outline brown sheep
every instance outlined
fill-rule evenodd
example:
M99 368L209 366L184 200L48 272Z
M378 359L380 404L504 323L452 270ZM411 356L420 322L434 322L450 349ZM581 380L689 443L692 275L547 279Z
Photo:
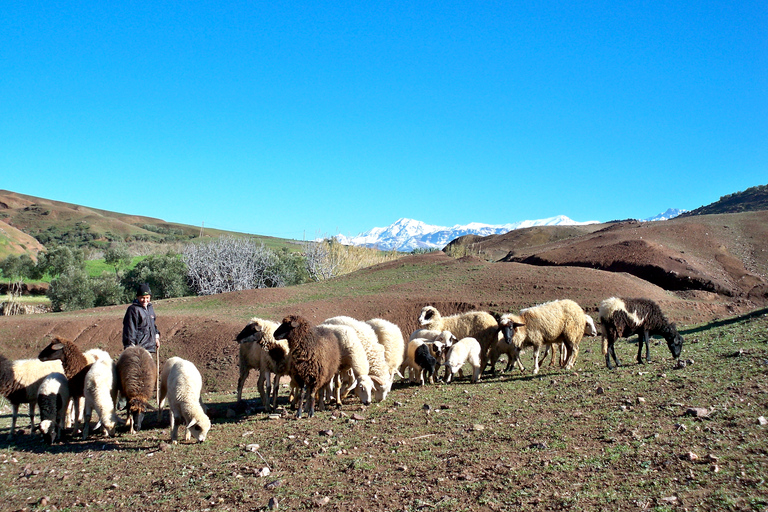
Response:
M140 429L145 414L148 408L148 402L153 393L157 376L156 366L149 352L144 348L137 346L130 346L123 351L117 361L117 369L120 391L126 400L128 411L128 421L131 435Z
M70 399L74 407L75 429L83 419L83 411L85 378L91 367L92 361L88 359L74 342L58 336L38 354L38 360L46 361L60 360L68 381Z
M274 340L284 339L288 341L291 355L290 375L297 385L300 391L298 399L297 418L301 417L303 409L303 402L306 396L308 403L308 416L313 417L316 397L319 391L329 385L339 370L341 363L341 356L338 342L333 336L321 336L309 323L305 318L297 315L290 315L285 318L274 334Z

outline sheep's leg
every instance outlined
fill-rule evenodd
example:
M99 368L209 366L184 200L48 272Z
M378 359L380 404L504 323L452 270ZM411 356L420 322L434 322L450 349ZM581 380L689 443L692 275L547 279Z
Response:
M86 440L89 433L90 424L92 413L92 405L86 401L83 421L84 421L82 436L82 440Z
M178 441L178 436L179 422L173 410L170 410L170 420L171 438L171 442L175 445Z
M265 380L266 376L264 370L259 370L259 375L258 379L257 384L262 406L265 412L269 412L269 403L265 386Z
M533 375L534 375L538 374L540 367L539 360L540 346L535 346L533 351L534 367Z
M638 348L637 361L639 364L643 364L642 355L643 346L645 346L646 352L646 360L649 364L651 362L650 353L650 337L649 333L646 329L642 329L638 334Z
M279 386L280 374L275 372L273 389L272 404L272 411L277 410L277 406L279 390Z
M18 414L19 406L19 404L13 404L12 407L12 423L10 432L8 436L8 440L12 439L15 434L16 423Z
M297 412L297 418L301 418L303 410L303 407L305 396L308 391L306 383L299 391L298 397Z
M615 342L616 338L609 334L607 337L607 350L605 358L606 358L606 363L608 370L613 369L613 366L611 364L611 357L615 363L616 367L622 366L615 352Z
M473 368L473 373L471 382L473 383L477 383L480 379L481 377L481 373L479 365L474 367Z
M453 375L453 368L448 365L447 364L445 368L446 370L445 381L446 383L450 383Z
M318 390L314 388L306 391L310 394L307 398L308 406L308 417L311 418L314 416L315 403Z
M246 380L250 372L250 368L243 368L243 365L241 365L240 370L240 374L238 379L237 390L237 402L241 402L242 398L242 391Z

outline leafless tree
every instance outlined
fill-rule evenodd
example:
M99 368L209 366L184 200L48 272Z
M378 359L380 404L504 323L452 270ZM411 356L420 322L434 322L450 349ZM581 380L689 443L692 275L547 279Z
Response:
M319 241L309 241L304 243L304 253L306 260L306 267L310 277L314 281L321 281L335 277L341 273L343 262L338 249L339 243L335 238L329 238Z
M221 237L205 243L188 244L183 251L183 258L187 266L190 286L199 295L206 295L257 288L285 286L285 280L279 269L279 259L274 252L252 239L231 237Z

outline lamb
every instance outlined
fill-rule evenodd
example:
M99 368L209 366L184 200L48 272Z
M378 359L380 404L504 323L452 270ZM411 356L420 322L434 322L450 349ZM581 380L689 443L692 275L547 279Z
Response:
M130 433L133 434L140 429L148 406L149 399L153 393L157 376L155 364L149 352L141 346L130 346L123 351L117 361L117 371L120 391L126 400L128 411L128 423L130 427Z
M390 371L390 380L393 381L396 374L399 374L399 369L405 357L405 344L402 332L396 324L380 318L374 318L365 322L371 326L376 334L379 343L384 347L385 359Z
M405 360L401 368L401 372L408 370L411 383L418 380L421 386L425 381L425 374L428 381L432 382L438 367L438 357L441 357L444 345L442 341L430 341L424 338L417 338L409 341Z
M424 385L425 379L430 382L433 382L437 366L437 360L431 353L427 344L426 343L422 343L415 347L413 362L422 370L419 373L420 385Z
M370 365L362 344L356 332L352 327L345 325L322 324L316 327L317 333L322 336L334 336L338 342L341 360L337 382L334 391L336 402L340 407L343 396L353 387L364 405L370 405L375 384L370 376ZM341 388L341 374L346 374L348 370L352 372L350 384L344 392Z
M67 377L62 373L55 372L47 376L43 381L38 389L37 402L40 412L40 429L44 440L48 445L52 445L57 439L60 439L64 429L67 411L67 406L69 402L69 391Z
M480 344L475 338L469 337L465 337L455 343L449 348L447 352L445 365L446 369L446 383L449 383L454 375L461 370L461 368L467 361L472 366L473 372L471 382L476 383L480 377Z
M159 397L160 401L159 408L161 412L167 399L170 411L171 439L173 444L177 444L179 424L183 419L186 426L186 438L188 442L193 435L198 442L204 442L211 427L210 420L204 411L201 400L202 378L199 371L193 363L178 357L171 357L165 363L162 371Z
M120 423L115 407L118 391L118 382L117 367L111 359L98 359L91 367L85 377L84 390L85 403L84 418L84 425L82 435L83 440L87 439L90 428L90 422L93 410L95 410L107 436L114 437L116 425Z
M578 346L584 334L586 320L584 311L573 301L567 299L550 302L537 306L521 310L519 315L511 314L502 315L499 325L507 343L514 345L518 351L523 348L529 346L533 346L534 364L534 375L539 373L539 354L542 347L556 343L563 343L567 352L565 369L572 368L578 353ZM516 359L519 359L519 351Z
M481 345L481 372L487 367L489 352L498 339L499 325L496 319L489 312L475 311L462 313L446 317L442 317L439 311L434 306L425 306L422 310L419 317L419 324L427 329L443 331L448 330L459 339L467 337L474 337Z
M331 325L346 325L352 327L356 332L364 349L369 362L369 375L374 383L374 400L383 402L391 388L392 380L389 367L385 357L385 349L383 345L379 344L377 335L371 325L347 316L338 316L324 320L322 324Z
M84 396L84 384L86 375L92 364L76 344L69 340L57 336L38 354L38 359L42 361L60 360L66 376L68 380L69 392L70 398L72 402L75 414L75 429L82 420L82 410L81 403Z
M646 349L646 361L651 363L649 343L650 335L661 335L666 341L673 358L678 359L682 350L683 338L678 332L674 323L668 321L657 304L649 299L623 299L614 297L603 300L599 306L599 317L603 338L603 352L608 369L612 369L610 358L612 357L617 367L621 365L615 353L614 344L617 338L638 334L639 340L638 344L637 363L642 364L642 351L644 344Z
M313 417L316 395L321 389L329 384L339 370L341 363L341 356L338 343L334 336L321 336L313 329L305 318L297 315L291 315L284 318L273 335L276 340L287 340L291 354L290 374L300 390L298 399L297 418L301 418L305 396L308 402L308 416Z
M275 340L273 335L278 325L276 322L253 317L235 339L240 345L240 361L239 365L240 371L237 388L237 402L242 401L242 390L251 368L259 369L258 388L264 409L268 412L277 408L277 403L280 377L289 373L290 357L290 351L286 340ZM274 386L270 380L270 375L274 375Z
M60 360L43 362L38 359L9 360L0 354L0 392L12 405L12 422L9 437L9 441L15 434L19 405L25 403L29 405L30 431L34 431L34 411L38 396L39 387L47 376L55 372L64 373L63 367Z

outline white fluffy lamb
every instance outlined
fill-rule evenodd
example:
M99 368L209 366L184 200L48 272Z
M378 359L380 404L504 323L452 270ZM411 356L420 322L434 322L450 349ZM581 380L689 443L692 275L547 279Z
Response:
M36 359L9 360L0 354L0 394L6 398L12 405L12 423L9 438L15 435L16 423L20 404L25 403L29 405L30 431L34 431L34 412L37 401L39 388L45 378L52 373L56 372L64 374L63 366L60 360L50 361L42 361Z
M170 411L171 441L175 444L177 443L179 423L183 421L186 426L186 439L188 442L193 435L198 442L204 442L211 425L210 420L204 411L201 400L202 378L198 370L193 363L178 357L171 357L165 363L161 374L160 391L160 411L167 400Z
M65 426L67 410L67 406L69 402L69 393L68 380L64 374L56 372L49 375L43 380L38 390L37 403L40 410L40 430L45 442L50 445L60 438Z
M258 369L259 375L257 384L264 410L268 412L277 408L277 402L279 391L279 381L282 376L289 374L290 367L289 348L286 340L274 340L274 333L278 326L275 322L253 317L235 339L239 344L239 365L240 373L237 388L237 402L242 401L242 389L251 369ZM274 380L274 385L270 377L272 376Z
M479 342L475 338L469 337L465 337L454 343L448 350L445 363L446 371L446 377L445 381L449 383L455 374L461 371L462 366L467 362L473 367L473 372L471 382L475 383L479 380L481 371L480 350L481 350Z
M334 336L338 343L341 361L340 360L339 372L335 381L334 396L339 407L343 397L351 388L355 389L357 395L364 405L370 405L375 384L370 376L370 365L365 351L356 331L348 325L332 324L321 324L316 327L316 332L322 336ZM346 389L341 389L341 374L347 373L347 369L351 371L353 379Z
M390 371L390 380L394 380L394 376L399 373L399 369L404 359L406 346L404 340L401 329L396 324L380 318L374 318L365 322L372 327L377 336L378 342L384 347L385 359Z
M442 331L446 330L451 332L459 339L467 337L474 337L481 345L481 371L483 371L488 362L488 354L498 339L499 326L497 321L490 313L482 311L473 311L442 317L439 311L433 306L425 306L422 310L418 319L421 326L428 329Z
M85 377L84 390L85 403L84 416L84 424L82 439L86 439L89 433L92 413L95 410L107 436L114 437L115 429L119 421L115 407L118 391L118 377L115 363L110 359L98 359L92 365Z
M369 375L373 381L374 385L374 400L383 402L391 388L392 382L390 375L390 370L385 358L385 349L383 345L379 344L378 339L374 330L370 325L362 321L346 316L336 316L323 321L323 324L340 325L346 325L351 327L355 330L366 353L369 363Z

